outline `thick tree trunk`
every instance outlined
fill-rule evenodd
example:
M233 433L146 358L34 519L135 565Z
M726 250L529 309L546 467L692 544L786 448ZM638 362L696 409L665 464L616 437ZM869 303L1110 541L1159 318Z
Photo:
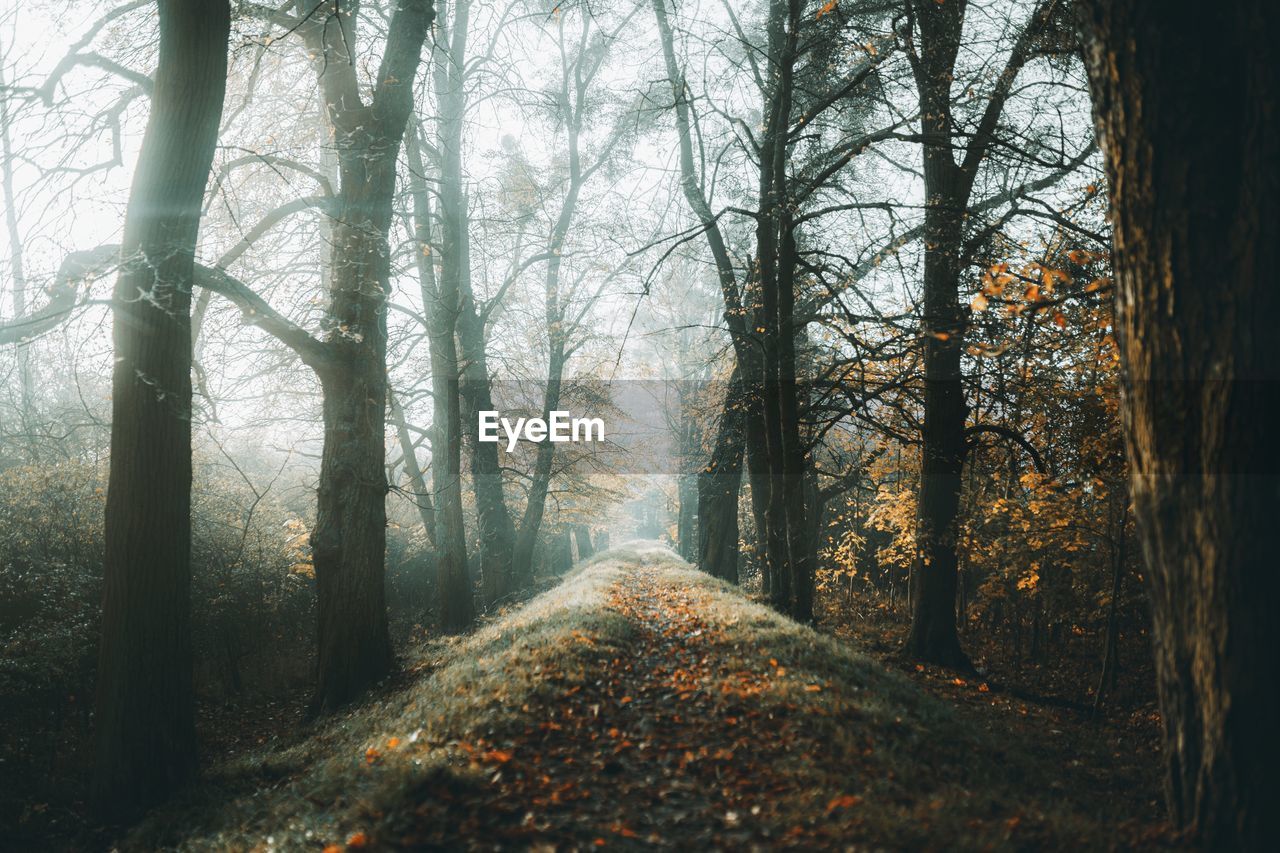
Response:
M970 664L961 648L956 627L956 597L958 580L957 527L965 452L966 409L961 361L967 316L959 301L964 231L963 224L975 172L985 152L993 128L985 125L998 116L1004 100L990 99L977 135L966 148L957 139L951 113L951 91L964 22L966 4L911 0L919 46L910 45L922 114L925 205L924 309L922 323L924 358L924 409L921 472L917 507L917 554L910 581L912 623L904 651L914 659L966 669ZM961 164L956 162L956 152L964 154ZM1009 69L1021 67L1011 59ZM1024 49L1015 46L1015 57Z
M700 567L715 577L738 582L739 540L738 505L743 463L746 409L739 372L735 372L728 385L712 457L698 476L698 500L699 542L697 561Z
M121 271L113 295L115 356L112 403L112 446L106 514L103 612L96 695L96 756L92 796L104 815L125 820L171 794L195 772L197 766L190 621L191 359L190 306L201 204L212 160L225 92L230 9L224 0L160 0L160 56L149 117L126 215Z
M809 524L808 489L810 478L800 426L796 355L797 330L794 321L796 247L790 214L784 214L780 223L782 236L779 254L779 344L778 385L786 508L786 532L792 601L789 614L798 621L809 624L813 619L813 588L816 557L814 533Z
M1274 843L1278 820L1280 745L1274 730L1280 691L1273 660L1280 643L1280 622L1274 614L1280 583L1270 531L1280 513L1280 446L1269 428L1276 420L1280 366L1270 345L1280 305L1280 71L1272 45L1280 24L1280 6L1268 0L1240 0L1209 12L1187 4L1151 4L1130 0L1090 0L1082 5L1096 119L1110 177L1117 283L1117 318L1125 388L1123 407L1133 503L1152 602L1157 673L1167 761L1167 797L1175 821L1197 829L1206 848L1263 850Z
M768 53L771 70L765 93L764 111L768 118L760 142L759 211L757 217L755 279L759 289L761 306L757 331L762 354L761 407L769 488L764 516L764 561L770 576L769 600L775 609L807 622L811 617L811 595L804 576L812 570L807 554L804 496L804 453L800 442L795 368L794 289L795 248L787 169L789 136L800 5L796 0L776 0L771 5L768 27Z
M389 673L393 665L385 602L386 474L385 470L387 299L390 287L390 255L387 238L391 220L398 155L413 101L412 84L433 12L428 0L402 0L392 18L371 106L363 103L350 49L355 42L354 15L333 16L333 0L309 0L303 5L304 25L300 26L320 81L337 151L340 185L333 224L330 275L329 335L324 359L316 368L322 384L325 435L318 489L316 525L311 538L318 593L318 683L310 710L322 714L347 704Z
M371 352L364 345L336 350L322 376L324 441L317 499L317 517L311 540L318 594L318 684L312 702L312 713L326 713L350 702L391 671L393 659L386 613L384 574L387 487L383 465L385 454L383 430L386 390L383 337L380 347ZM374 306L352 304L375 301L359 294L358 283L364 276L352 277L354 269L346 260L336 263L333 275L335 293L345 294L341 308L334 302L334 316L358 316ZM368 240L344 225L334 228L339 245ZM366 341L380 336L364 325Z
M927 211L926 241L935 248L925 255L924 292L925 335L924 348L925 389L921 473L918 503L917 556L912 585L912 622L906 652L916 659L948 666L965 667L969 662L961 649L956 627L957 555L957 525L965 450L964 436L966 413L961 368L963 329L955 257L944 247L959 250L959 218L950 210L935 206ZM939 205L949 204L950 195L939 194ZM930 158L926 154L926 180L928 184ZM937 152L949 159L951 155L945 150Z

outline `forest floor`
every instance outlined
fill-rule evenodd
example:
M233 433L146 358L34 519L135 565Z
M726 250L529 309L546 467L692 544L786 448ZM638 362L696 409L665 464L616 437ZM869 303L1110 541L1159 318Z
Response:
M403 680L359 708L266 746L249 748L206 773L207 782L152 816L118 843L121 849L261 850L686 848L983 849L1157 847L1171 840L1147 810L1097 784L1096 755L1062 761L1023 729L1002 727L934 694L844 642L797 625L690 567L660 545L635 542L585 562L554 589L495 619L468 638L426 646Z

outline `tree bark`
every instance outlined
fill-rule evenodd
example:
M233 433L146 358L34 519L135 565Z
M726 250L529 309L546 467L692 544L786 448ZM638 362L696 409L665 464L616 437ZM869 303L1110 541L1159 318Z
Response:
M691 561L697 558L698 539L701 520L698 515L697 488L697 458L701 449L701 435L694 418L688 410L683 391L680 396L679 425L677 431L678 450L677 495L677 548L682 560Z
M458 0L449 28L442 27L434 74L440 106L438 147L441 153L441 215L456 231L451 251L443 251L442 265L459 264L457 277L458 303L453 326L463 358L458 371L466 427L461 432L469 437L470 467L477 514L482 602L488 608L512 592L512 563L515 541L515 528L505 497L497 443L477 442L474 427L479 412L494 410L489 374L484 316L477 310L470 278L469 257L469 217L462 185L462 120L466 106L466 54L470 1Z
M966 4L910 0L911 35L908 48L920 101L924 167L925 213L922 238L925 246L923 335L925 384L921 476L918 501L917 554L911 581L912 623L904 651L915 659L964 669L971 665L960 645L956 627L957 535L968 410L963 389L962 354L969 313L960 304L961 275L967 260L964 256L964 216L970 205L975 177L994 140L998 123L1019 72L1033 55L1037 36L1051 19L1059 0L1041 0L1023 27L966 142L953 121L951 93L958 51L962 41Z
M1280 588L1270 530L1280 512L1280 447L1268 428L1276 419L1280 367L1270 346L1280 302L1275 270L1280 269L1280 72L1272 43L1280 25L1280 7L1268 0L1241 0L1210 12L1184 4L1151 5L1131 0L1087 0L1082 7L1095 117L1110 178L1117 286L1117 327L1124 379L1123 412L1134 512L1151 595L1157 673L1165 744L1167 800L1175 822L1197 830L1203 846L1214 849L1266 849L1276 837L1280 752L1274 719L1280 696L1274 661L1280 630L1274 611Z
M385 360L387 340L386 303L390 287L389 232L398 156L413 101L413 82L433 13L429 0L403 0L391 21L370 105L363 102L350 48L356 42L353 15L337 14L332 0L300 2L301 30L313 58L334 135L340 182L332 233L329 329L324 358L316 363L324 398L324 440L312 545L318 592L319 679L311 707L313 714L331 711L354 699L390 672L393 665L385 602L386 473L384 468L387 392Z
M762 407L763 375L759 342L756 337L758 305L748 305L730 256L717 218L712 211L695 163L692 125L686 81L676 58L673 33L663 0L651 0L660 37L668 79L672 89L681 171L681 189L691 210L703 228L715 265L724 305L723 317L733 344L741 390L740 407L755 530L758 544L757 552L762 572L762 592L769 596L773 585L769 563L764 557L763 543L767 528L766 515L770 490L766 437ZM733 445L722 444L732 435L721 431L712 459L730 460L734 455ZM733 552L737 553L737 490L740 486L740 476L732 499ZM723 525L715 541L725 543L728 527ZM724 506L714 516L727 522L728 507Z
M438 44L433 68L438 112L437 146L440 162L437 215L440 223L440 275L433 276L429 237L431 225L424 166L415 135L409 142L415 216L415 230L420 246L417 256L428 328L434 409L432 449L434 494L438 531L437 589L440 628L449 634L464 631L474 622L475 614L471 578L467 559L464 515L462 502L460 370L456 337L463 278L468 277L469 222L462 182L462 125L465 97L462 86L470 5L468 0L455 1L451 20L437 19Z
M197 770L190 617L191 367L190 309L196 239L225 93L230 13L226 0L160 0L160 52L150 113L127 210L120 271L113 298L115 356L112 403L112 445L106 513L103 611L96 698L96 758L92 793L98 809L115 820L128 819L163 799Z
M714 577L738 583L739 536L738 503L743 464L746 406L739 372L735 370L727 388L712 458L698 475L698 499L699 541L697 559L699 566Z
M470 466L476 509L481 569L482 596L486 607L490 607L513 591L513 564L516 530L506 499L498 446L496 442L479 442L475 431L470 427L463 431L470 439ZM476 310L469 282L464 279L461 311L458 323L458 337L464 361L461 390L469 425L476 425L479 411L494 411L491 382L488 371L487 343L483 319Z
M805 455L800 435L796 378L794 304L796 251L792 202L788 187L789 139L801 5L795 0L773 0L768 22L768 53L771 71L764 95L765 129L761 136L755 272L761 306L756 334L762 353L761 409L768 474L768 493L764 519L764 563L770 575L769 601L778 610L806 623L812 616L811 587L812 569L804 493Z

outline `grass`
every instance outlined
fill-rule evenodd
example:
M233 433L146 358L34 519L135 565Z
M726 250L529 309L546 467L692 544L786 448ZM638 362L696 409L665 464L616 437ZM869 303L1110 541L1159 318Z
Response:
M409 661L404 682L348 713L299 731L296 741L261 748L211 769L204 783L138 826L120 842L120 849L243 850L321 850L331 845L382 848L399 839L427 836L443 847L480 846L487 804L499 802L518 819L523 813L520 847L548 839L574 846L606 843L676 845L1002 849L1106 847L1139 842L1133 832L1121 834L1055 785L1055 769L1038 761L1032 744L1002 740L963 722L948 705L846 644L790 621L686 564L660 546L634 542L579 565L559 586L490 622L468 638L426 646ZM556 719L580 727L581 755L571 770L603 795L575 806L555 805L539 796L537 778L544 770L533 735ZM659 723L636 750L610 749L624 761L597 772L601 732L644 728ZM693 783L696 804L680 811L666 807L671 790ZM576 734L559 735L572 751ZM545 807L549 818L529 820Z

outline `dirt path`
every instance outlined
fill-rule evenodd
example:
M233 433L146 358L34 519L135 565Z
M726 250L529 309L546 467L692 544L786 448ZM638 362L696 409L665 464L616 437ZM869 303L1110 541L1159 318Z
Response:
M477 749L477 758L494 766L492 795L481 809L469 809L454 833L428 829L425 836L405 842L495 844L523 842L589 847L623 844L649 846L736 847L770 839L775 798L796 793L796 782L771 771L771 761L783 750L817 751L820 745L806 740L794 721L761 712L753 702L771 679L787 673L768 662L757 672L728 670L716 647L728 639L699 615L709 605L706 591L665 582L657 572L634 569L609 592L608 607L633 623L634 639L593 682L569 687L560 704L546 708L547 716L505 749ZM796 843L814 834L799 825L787 835ZM593 638L579 634L580 642L592 644ZM443 799L456 792L435 791ZM837 801L831 809L851 804Z
M383 850L806 849L1064 849L1154 846L1134 828L1117 835L1118 820L1088 802L1065 799L1054 768L1018 739L976 730L950 707L848 645L797 625L690 567L665 548L639 543L604 554L551 590L459 641L442 644L421 659L401 686L300 736L293 745L241 758L211 777L204 800L158 813L121 845L125 849Z

